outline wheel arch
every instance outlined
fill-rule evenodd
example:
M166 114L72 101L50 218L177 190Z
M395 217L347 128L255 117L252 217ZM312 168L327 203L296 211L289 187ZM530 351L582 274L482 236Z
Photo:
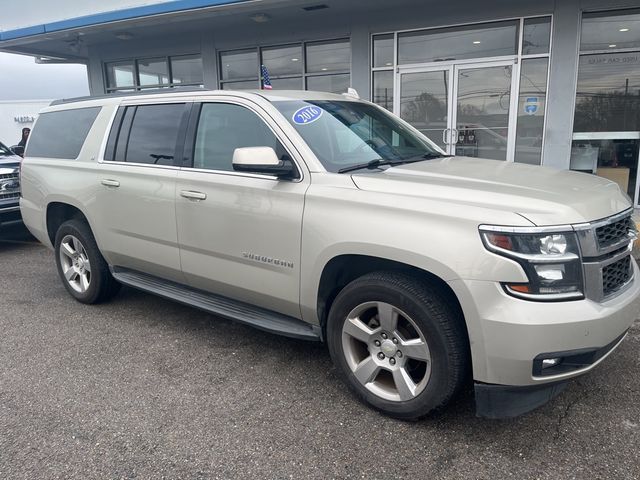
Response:
M73 219L79 219L85 222L91 227L89 220L82 210L77 206L65 201L52 201L47 204L45 216L45 226L46 224L47 235L52 246L54 246L56 234L59 228L65 221Z
M316 310L319 322L324 334L330 308L337 295L347 284L363 275L377 271L388 271L405 273L427 282L439 291L462 318L467 338L469 334L463 308L455 292L442 277L428 270L398 260L375 256L356 254L343 254L332 257L324 266L318 284L316 300Z

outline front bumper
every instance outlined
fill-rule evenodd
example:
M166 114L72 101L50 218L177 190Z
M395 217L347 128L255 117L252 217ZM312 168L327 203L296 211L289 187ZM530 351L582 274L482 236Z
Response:
M469 333L473 365L474 381L486 384L513 386L532 386L567 380L588 372L610 354L620 342L616 342L629 328L640 315L640 272L634 260L634 279L626 290L608 301L600 303L588 299L562 302L537 302L517 299L506 294L498 283L492 282L459 280L450 283L460 300L465 316ZM576 351L581 353L599 351L599 355L580 357L583 364L551 374L533 368L537 356L551 357L553 352L563 353ZM611 345L605 353L601 350Z
M0 225L4 225L21 222L22 220L20 209L19 205L0 205Z

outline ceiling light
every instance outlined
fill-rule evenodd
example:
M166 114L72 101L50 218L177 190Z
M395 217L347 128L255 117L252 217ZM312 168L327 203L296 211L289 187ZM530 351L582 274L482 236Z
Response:
M130 40L134 38L133 34L126 32L120 32L122 33L118 33L114 36L117 36L115 37L121 40Z
M317 4L319 5L315 5L304 7L302 7L303 10L308 11L313 11L325 9L330 8L325 4Z
M251 16L250 15L250 19L257 23L264 23L268 22L271 18L270 16L264 13L259 13Z
M392 64L391 62L388 62L384 65L389 66L393 65Z
M477 41L473 41L473 44L477 45L482 43L480 42L482 41L475 40Z
M620 28L619 31L622 32L627 32L631 29L625 27L624 28Z
M610 43L609 48L614 48L618 46L615 44L611 44Z
M327 68L323 68L325 67L321 68L321 71L327 71Z
M292 62L296 62L300 60L297 58L292 58L291 60Z

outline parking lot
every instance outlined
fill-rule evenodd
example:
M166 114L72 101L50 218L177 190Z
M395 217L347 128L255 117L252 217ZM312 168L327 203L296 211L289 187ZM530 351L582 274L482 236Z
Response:
M640 323L636 323L623 345L593 373L572 383L558 399L529 415L509 421L489 421L475 418L471 393L465 394L445 412L414 424L388 419L357 402L338 380L324 346L277 337L127 288L111 303L92 307L77 303L66 293L56 274L52 253L37 243L21 228L11 228L1 233L0 320L0 479L70 478L168 478L172 479L237 478L467 478L490 479L639 478L640 416Z

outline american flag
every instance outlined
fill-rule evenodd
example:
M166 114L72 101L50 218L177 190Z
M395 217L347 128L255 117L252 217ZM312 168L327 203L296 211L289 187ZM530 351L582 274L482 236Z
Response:
M273 88L271 84L270 79L267 68L263 65L261 65L261 66L262 88L265 89L270 90Z

